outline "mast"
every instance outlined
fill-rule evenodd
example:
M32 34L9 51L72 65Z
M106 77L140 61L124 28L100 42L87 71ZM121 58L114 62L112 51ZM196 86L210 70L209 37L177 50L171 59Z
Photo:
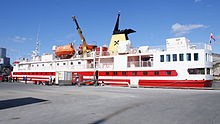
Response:
M40 29L40 25L37 32L36 42L36 46L34 51L33 52L36 57L40 52L39 50L40 48L40 44L39 37Z

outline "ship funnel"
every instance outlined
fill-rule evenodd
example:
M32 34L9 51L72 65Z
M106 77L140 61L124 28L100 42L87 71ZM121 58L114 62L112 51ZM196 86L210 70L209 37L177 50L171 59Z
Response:
M109 51L111 55L116 55L118 53L118 49L119 43L124 42L130 42L128 37L128 34L136 32L136 31L132 29L127 29L121 30L120 31L119 26L120 13L119 11L117 18L115 26L113 32L109 47Z

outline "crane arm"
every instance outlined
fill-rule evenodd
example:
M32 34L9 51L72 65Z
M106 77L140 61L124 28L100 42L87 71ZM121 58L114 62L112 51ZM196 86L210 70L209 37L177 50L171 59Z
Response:
M76 24L76 28L80 36L83 46L84 47L86 47L83 49L87 49L88 46L84 37L82 33L82 32L81 28L80 28L78 23L76 19L76 16L71 17L73 18L73 20Z

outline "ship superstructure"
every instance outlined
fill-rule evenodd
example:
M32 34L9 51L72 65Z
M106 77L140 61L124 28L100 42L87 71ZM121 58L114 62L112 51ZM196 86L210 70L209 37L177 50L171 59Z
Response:
M32 82L43 81L50 81L51 79L55 79L55 83L59 84L66 81L69 82L74 82L76 77L79 78L82 82L91 80L95 80L106 85L120 85L133 87L148 86L184 87L210 87L213 79L212 72L212 49L210 44L203 43L192 44L189 40L184 37L166 39L166 45L163 47L158 47L142 46L138 48L132 48L131 42L128 38L128 34L136 31L131 29L119 30L119 21L120 13L118 16L109 47L99 47L93 46L89 49L84 37L80 35L83 43L79 50L70 47L72 51L71 56L65 57L61 57L56 54L45 54L41 56L33 56L32 61L21 61L15 64L12 76L16 77L20 80L23 80L23 77L27 77L28 81ZM72 18L76 23L79 35L81 31L75 17ZM56 47L54 49L56 52Z

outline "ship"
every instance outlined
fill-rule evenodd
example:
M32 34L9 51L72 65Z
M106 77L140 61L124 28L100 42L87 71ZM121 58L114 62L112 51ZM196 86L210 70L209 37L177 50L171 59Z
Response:
M15 63L11 76L21 81L36 82L49 82L54 81L53 83L58 85L63 84L73 84L78 81L87 84L93 84L112 85L132 87L211 87L213 79L212 48L211 43L193 43L185 37L171 38L165 39L165 46L153 47L147 45L136 48L132 47L132 43L129 39L128 35L137 31L130 29L119 30L119 25L120 13L118 13L115 26L113 30L112 36L108 47L104 46L88 45L76 19L76 16L72 17L76 25L76 28L80 36L82 43L79 48L75 48L73 43L62 46L53 46L53 54L33 55L31 60L24 59Z

